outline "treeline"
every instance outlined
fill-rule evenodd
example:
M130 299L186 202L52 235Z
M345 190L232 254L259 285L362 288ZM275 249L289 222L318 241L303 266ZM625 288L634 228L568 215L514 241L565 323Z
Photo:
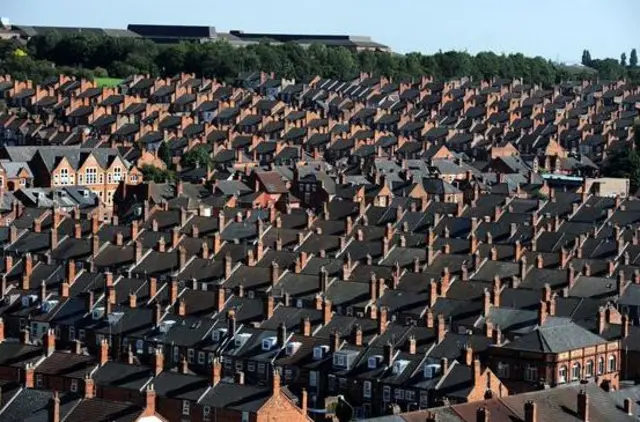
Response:
M439 78L470 76L476 79L496 77L509 78L523 78L526 83L536 83L547 86L569 79L612 79L628 77L634 80L640 79L636 66L624 65L614 59L590 60L590 68L565 66L537 57L526 57L521 54L500 55L490 52L484 52L473 55L463 52L440 52L430 55L412 53L404 55L369 51L356 52L345 49L313 45L307 49L295 44L276 45L258 44L236 49L226 42L204 43L185 43L174 45L158 45L145 39L100 37L92 34L78 34L70 35L53 32L46 35L32 38L25 49L8 41L0 42L0 72L13 74L18 78L31 78L37 80L59 72L88 77L125 77L139 72L156 76L173 75L182 71L229 81L241 72L261 70L300 80L316 75L346 80L355 77L361 72L387 76L397 79L416 77L427 74Z

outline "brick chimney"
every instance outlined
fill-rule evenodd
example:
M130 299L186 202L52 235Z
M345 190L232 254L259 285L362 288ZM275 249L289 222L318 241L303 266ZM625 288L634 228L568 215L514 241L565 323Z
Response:
M542 326L545 322L547 317L547 306L546 302L541 301L539 305L538 314L538 325Z
M272 286L275 286L278 282L280 275L279 268L279 264L278 266L277 262L273 261L271 264L271 273L270 278Z
M131 224L131 237L134 241L137 239L139 230L139 224L137 220L134 220Z
M156 393L153 384L149 384L145 391L145 403L144 416L154 416L156 412Z
M577 400L577 414L581 421L585 422L589 422L589 398L587 393L583 389L578 393Z
M177 314L182 317L186 316L186 303L183 297L178 300L177 309Z
M142 259L142 244L138 241L136 241L134 245L135 257L135 262L139 264Z
M409 354L414 355L416 354L417 344L415 336L411 335L408 340L408 350Z
M388 318L388 308L384 306L379 307L378 316L378 334L380 335L384 334L387 328Z
M330 300L324 298L323 303L323 325L328 325L332 318L332 304Z
M598 310L597 322L598 326L598 334L602 334L604 331L606 323L606 311L604 307L600 306Z
M170 282L169 293L169 300L171 304L173 304L177 301L178 297L178 281L176 278L172 278Z
M27 388L34 388L35 384L34 379L35 381L35 369L33 365L34 364L28 363L25 365L24 372L24 387Z
M524 422L537 422L537 407L536 403L531 400L529 400L525 402L524 407Z
M277 340L278 346L282 348L286 345L287 337L287 331L284 322L282 322L278 325L277 332Z
M108 362L109 358L109 344L107 340L103 338L101 341L100 345L99 356L99 361L100 367L104 365Z
M25 345L30 344L30 333L29 329L22 329L20 332L20 343Z
M4 322L2 318L0 318L0 344L2 344L5 340L5 329Z
M53 396L49 401L49 422L60 422L60 400L58 392L54 391Z
M56 341L55 334L54 330L50 328L51 329L48 329L45 335L44 341L46 353L46 356L50 356L55 352L56 346Z
M86 399L90 399L94 398L95 390L95 386L94 381L89 374L86 374L84 380L84 398Z
M164 369L164 356L163 352L161 348L157 348L155 349L154 358L154 372L155 376L158 376Z
M217 385L221 380L222 376L222 366L218 358L214 358L213 363L212 361L211 378L211 386L213 387Z
M438 314L437 318L436 327L437 339L437 343L439 344L444 340L446 332L445 323L443 314Z
M433 310L430 308L428 308L425 314L425 324L427 328L433 328L434 326L434 319Z
M279 396L280 394L280 385L281 381L280 380L280 375L277 370L273 370L272 373L272 392L273 396Z
M264 301L263 306L264 319L266 320L270 319L273 315L274 309L274 297L270 294L269 294L265 297Z

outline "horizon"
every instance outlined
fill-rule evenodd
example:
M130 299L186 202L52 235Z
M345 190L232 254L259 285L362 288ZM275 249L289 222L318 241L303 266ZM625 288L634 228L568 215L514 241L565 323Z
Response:
M145 24L199 26L212 26L222 33L240 29L246 32L368 36L399 53L418 52L424 54L433 54L439 51L465 51L473 55L483 51L491 51L497 54L521 53L527 56L541 56L556 63L579 64L583 50L588 48L593 58L619 58L623 52L629 56L630 49L639 47L632 42L640 39L640 29L633 23L633 17L640 16L640 2L632 0L617 0L618 7L612 8L609 0L567 0L559 5L550 0L539 0L534 8L517 5L505 6L502 0L489 0L481 4L465 0L453 0L444 5L413 4L406 0L397 0L415 12L392 21L386 20L386 14L377 12L386 6L381 0L351 0L348 6L337 0L326 0L320 8L308 3L300 4L292 0L276 0L267 7L254 0L246 1L241 10L264 9L256 13L238 13L239 8L228 4L219 4L210 8L213 16L203 17L202 9L208 6L206 0L181 0L181 8L161 7L168 0L137 0L134 5L123 0L112 0L107 8L96 14L91 5L79 0L65 0L65 7L40 0L10 0L1 12L12 24L42 26L114 28L126 29L129 24ZM452 10L458 14L448 19L419 20L430 13L444 15ZM615 31L594 31L592 26L615 27ZM579 26L564 22L567 15L573 15ZM478 25L478 21L490 20L502 23L497 25ZM295 19L300 16L315 16L315 19ZM466 31L456 31L457 27L470 29ZM539 24L545 17L551 22ZM344 14L336 14L334 10L343 10ZM456 24L451 32L451 23ZM120 13L128 9L129 13Z

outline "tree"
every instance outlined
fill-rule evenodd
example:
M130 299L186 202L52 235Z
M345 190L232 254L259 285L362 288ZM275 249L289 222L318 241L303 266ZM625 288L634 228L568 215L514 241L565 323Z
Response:
M174 171L168 170L164 170L154 166L150 165L143 165L140 169L143 175L144 181L151 181L157 183L167 183L176 180L176 175Z
M208 150L205 146L200 145L193 148L185 153L182 158L182 162L183 166L188 167L207 167L211 161Z
M638 58L636 49L635 48L631 50L629 60L629 65L632 69L633 68L637 67L638 63Z
M591 66L592 61L591 56L589 50L585 49L586 50L583 50L581 63L585 66Z
M622 67L626 67L627 65L627 58L626 53L623 52L620 57L620 64Z
M618 151L609 157L608 161L602 169L602 173L607 177L629 178L632 191L634 191L640 187L640 155L636 149L629 150L625 149Z
M173 164L171 160L171 153L169 148L166 143L167 142L162 142L158 150L158 154L159 158L163 161L166 166L167 169L171 169L173 166Z

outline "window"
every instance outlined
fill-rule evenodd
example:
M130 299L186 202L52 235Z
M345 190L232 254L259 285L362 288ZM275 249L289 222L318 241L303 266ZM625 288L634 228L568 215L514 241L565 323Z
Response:
M187 400L183 400L182 403L182 415L187 416L191 415L190 414L190 402Z
M290 381L292 377L292 370L290 369L285 369L284 372L284 376L285 380Z
M499 362L498 367L498 376L501 377L508 378L509 376L509 365L503 362Z
M82 174L78 174L78 184L83 184L83 176Z
M390 401L391 395L391 390L390 386L384 386L383 389L383 401L387 402Z
M179 361L180 351L178 346L174 346L173 351L173 355L172 357L174 362L178 362Z
M245 411L243 411L242 416L242 422L249 422L249 412Z
M537 367L532 365L528 365L525 372L525 380L529 381L536 382L538 378L538 369Z
M70 184L69 181L69 173L67 168L63 168L59 170L60 184L65 185Z
M203 421L210 421L210 416L211 410L210 406L204 406L203 409Z
M192 349L188 349L188 361L189 363L193 363L195 351Z
M208 355L207 362L208 365L212 365L212 364L214 360L214 353L212 352L211 351Z
M84 329L80 329L78 332L78 338L80 341L84 341L85 337L85 331Z
M97 182L97 169L95 168L87 168L85 174L86 179L86 183L87 185L96 184Z
M205 362L205 353L203 352L198 352L198 364L203 365Z
M334 357L333 362L335 366L344 367L346 364L346 358L345 356L340 354L335 354Z
M130 182L133 183L137 183L138 179L137 175L132 175L128 178L130 178Z
M70 390L70 391L75 393L76 392L78 391L78 380L74 379L71 381Z
M395 396L394 396L396 400L403 400L404 398L404 390L399 388L395 390Z
M68 332L68 337L69 341L75 341L75 328L73 327L69 327Z
M42 375L38 374L37 376L36 374L36 387L41 388L42 388L43 384L43 380Z
M594 370L594 364L593 360L589 360L586 364L585 369L585 377L587 377L588 378L593 376Z
M363 397L366 398L371 398L372 390L372 385L371 381L364 381L363 386Z
M113 182L115 183L119 183L122 178L122 171L120 167L117 167L113 169Z
M265 370L265 364L263 363L259 363L258 366L258 373L260 374L264 374Z
M405 390L405 400L410 401L415 401L416 396L415 391L407 390Z
M567 380L567 367L563 365L563 366L560 367L558 373L558 383L565 383Z
M608 369L609 367L609 372L615 372L617 369L617 364L615 355L610 355L609 358L609 362Z
M309 385L313 387L316 387L317 385L317 371L310 371L309 376Z
M247 371L250 372L255 372L256 366L254 362L248 362L247 365Z
M239 360L235 363L235 367L236 371L242 371L243 369L243 362Z
M581 367L580 363L577 363L577 362L572 365L572 380L577 380L581 378Z
M603 356L598 359L598 363L597 374L600 375L604 373L604 366L605 364Z

